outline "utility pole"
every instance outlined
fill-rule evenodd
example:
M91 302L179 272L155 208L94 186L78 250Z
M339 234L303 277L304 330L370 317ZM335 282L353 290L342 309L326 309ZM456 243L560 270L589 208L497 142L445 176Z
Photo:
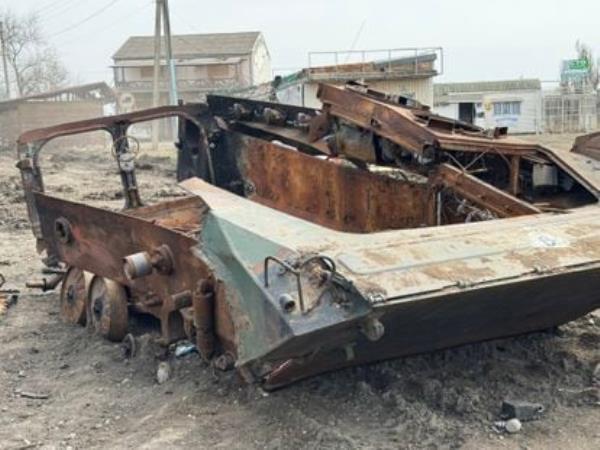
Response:
M10 83L8 75L8 68L6 56L6 45L4 33L4 28L3 23L4 22L0 21L0 50L2 53L2 58L4 77L6 97L8 99L10 99Z
M153 85L153 107L158 107L160 104L160 99L159 84L161 64L161 37L162 15L163 8L162 4L162 0L156 0L155 26L154 39L154 62ZM152 122L152 141L154 151L158 150L159 140L159 133L160 123L157 119Z
M176 72L172 49L172 41L168 0L156 0L155 26L154 39L154 65L153 88L153 106L156 107L160 106L160 79L161 77L162 47L161 25L164 33L167 65L169 72L169 103L176 106L178 102L177 83ZM159 122L154 120L152 130L153 145L154 149L158 149L159 133ZM173 137L177 135L177 122L172 120Z
M173 57L172 46L172 42L169 7L168 0L162 0L163 8L163 22L165 38L167 63L169 70L170 87L169 91L170 97L170 105L176 106L178 102L177 82L175 65ZM173 136L176 137L178 132L177 127L177 121L172 118Z

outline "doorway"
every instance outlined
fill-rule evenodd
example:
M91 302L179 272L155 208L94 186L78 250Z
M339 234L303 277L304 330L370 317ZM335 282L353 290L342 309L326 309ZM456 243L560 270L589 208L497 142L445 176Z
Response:
M467 123L474 124L475 118L475 104L471 102L472 103L459 103L459 120Z

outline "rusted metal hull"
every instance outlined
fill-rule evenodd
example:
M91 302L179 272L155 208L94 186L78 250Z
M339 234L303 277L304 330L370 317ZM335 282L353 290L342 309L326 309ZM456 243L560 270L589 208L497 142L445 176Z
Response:
M148 215L143 219L105 211L36 194L42 220L42 230L50 232L56 219L62 217L70 223L74 240L69 244L57 244L56 251L66 263L114 280L129 288L132 308L160 317L165 338L170 342L187 336L176 300L177 294L191 290L203 279L214 278L224 283L224 289L213 297L220 317L214 324L214 338L221 343L221 350L235 355L240 372L250 381L258 381L268 388L276 388L305 377L351 365L381 360L550 328L582 316L600 306L600 237L590 238L589 224L600 216L600 211L588 212L579 223L549 223L545 227L558 230L552 236L544 229L533 231L526 249L523 242L493 248L482 245L481 254L474 248L463 254L470 242L483 240L488 231L484 229L468 234L458 226L453 247L458 254L454 257L427 256L428 238L404 232L390 232L370 235L379 240L368 245L375 250L384 242L387 248L399 247L405 255L420 256L417 266L396 252L396 260L377 265L367 262L389 258L384 253L374 254L359 248L352 258L348 253L361 241L339 232L331 241L315 242L314 236L325 230L261 206L254 211L265 218L248 228L241 217L248 201L212 189L191 179L183 185L202 200L202 207L195 203L196 211L207 208L196 228L207 229L196 239L181 233L181 222L167 213L162 217L164 226L156 224L156 216ZM279 303L282 290L296 298L294 281L276 271L271 272L277 286L266 288L262 260L272 254L292 260L307 252L312 255L319 247L338 264L337 272L354 286L346 291L352 298L339 312L324 304L312 303L308 312L286 312ZM128 280L123 274L122 259L129 254L160 244L168 244L174 253L174 270L171 276L152 275L139 281ZM473 259L490 259L490 267L501 267L491 260L500 253L514 265L501 271L478 268ZM382 336L371 342L362 330L368 318L377 318L384 330ZM504 234L510 236L513 231L533 224L509 218ZM577 226L588 230L584 237L568 243L561 241ZM269 240L261 237L255 247L250 240L265 225L273 231ZM108 221L120 233L105 234ZM410 283L422 276L430 277L431 282ZM161 304L150 306L152 296L162 299ZM296 236L297 229L306 229L306 237ZM305 288L311 285L310 277L303 277ZM259 344L259 350L247 348L250 343ZM387 284L376 282L383 277L387 280Z
M510 284L500 285L474 291L443 296L427 297L416 300L380 306L381 321L386 330L384 337L378 342L371 342L363 336L359 336L352 348L351 358L344 349L338 349L306 359L300 358L287 361L265 379L265 387L273 389L317 374L350 366L434 351L456 346L550 329L580 317L600 307L600 297L589 294L600 287L599 266L591 269ZM336 335L322 336L324 340L335 339Z
M183 338L195 341L202 357L221 368L236 367L245 379L273 389L311 375L342 367L545 329L567 322L600 307L599 176L583 155L558 153L544 147L508 140L504 130L486 131L434 115L418 104L406 106L393 97L324 85L321 90L323 111L222 97L209 97L209 104L158 109L30 132L20 138L19 161L34 233L49 260L94 277L81 285L88 289L86 315L100 335L116 340L123 336L130 313L150 314L160 320L162 341L165 345ZM126 201L123 211L109 211L45 195L37 155L50 138L103 128L111 134ZM135 122L175 115L181 117L178 177L188 197L145 207L136 182L134 156L129 146L127 128ZM85 321L79 302L70 309L73 323Z

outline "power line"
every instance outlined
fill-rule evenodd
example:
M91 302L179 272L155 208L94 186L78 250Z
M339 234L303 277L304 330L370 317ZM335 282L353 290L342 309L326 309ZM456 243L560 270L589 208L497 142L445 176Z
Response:
M35 13L39 21L43 24L51 23L62 19L66 13L74 10L82 4L90 0L82 0L80 1L76 0L72 1L67 0L65 3L43 13L37 12Z
M72 30L77 28L93 19L111 7L115 4L121 0L113 0L90 15L83 19L79 22L61 30L49 36L50 37L55 37L62 34L66 33Z
M53 9L56 6L61 4L65 0L58 0L53 2L52 2L44 6L42 6L38 9L34 10L34 13L39 14L46 11ZM66 0L66 3L70 3L70 1ZM65 4L61 5L64 6L64 5Z
M136 5L135 8L126 13L122 14L120 18L111 22L111 23L103 27L94 29L67 40L60 42L55 43L60 47L67 46L73 43L84 44L86 43L81 41L81 39L91 35L94 35L100 32L111 29L125 22L126 21L130 21L132 16L134 16L134 14L146 9L150 6L154 4L154 0L146 0L140 5Z

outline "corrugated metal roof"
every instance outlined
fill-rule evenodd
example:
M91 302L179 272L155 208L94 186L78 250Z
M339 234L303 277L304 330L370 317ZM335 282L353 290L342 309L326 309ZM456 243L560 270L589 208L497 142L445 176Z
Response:
M18 104L30 101L47 100L67 94L72 94L76 96L85 97L92 95L92 93L96 92L100 95L97 98L105 100L108 102L114 100L114 91L104 82L96 82L80 85L67 87L59 89L22 97L0 101L0 109L3 110L11 108Z
M253 31L254 32L223 33L183 35L174 35L172 40L174 58L204 57L209 56L245 55L251 53L261 33ZM131 36L112 57L116 60L129 59L141 59L154 58L154 36ZM163 57L165 53L164 45L161 45Z
M434 84L434 90L435 96L440 96L457 93L499 92L519 90L541 90L541 81L538 79L517 79L515 80L485 81L473 82L446 83Z

